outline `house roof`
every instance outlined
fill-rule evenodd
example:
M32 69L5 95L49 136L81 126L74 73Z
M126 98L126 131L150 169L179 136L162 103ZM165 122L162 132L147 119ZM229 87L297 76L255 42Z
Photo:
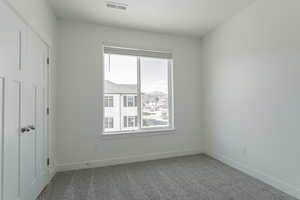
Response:
M137 85L133 84L119 84L106 80L105 81L104 93L115 94L128 94L137 93Z

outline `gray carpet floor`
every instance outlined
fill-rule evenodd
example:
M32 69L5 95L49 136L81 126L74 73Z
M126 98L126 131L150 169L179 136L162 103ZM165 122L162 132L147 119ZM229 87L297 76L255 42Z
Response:
M190 156L143 162L99 168L71 171L58 173L54 178L47 190L49 200L296 200L296 199L266 184L220 162L205 155Z

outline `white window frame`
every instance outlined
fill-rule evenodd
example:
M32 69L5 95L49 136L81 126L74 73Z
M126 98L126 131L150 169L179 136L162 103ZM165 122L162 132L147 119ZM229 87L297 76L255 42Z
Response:
M146 50L138 49L107 45L103 45L102 52L103 59L102 68L102 98L103 102L102 109L103 109L102 114L103 123L102 136L112 136L133 134L138 133L139 136L141 132L142 133L163 133L167 132L172 133L176 130L175 126L174 113L174 96L173 73L173 66L174 66L172 54L173 53L161 51ZM137 101L136 103L138 111L137 130L108 131L105 131L104 124L104 115L105 111L104 102L103 98L105 94L104 93L104 83L105 79L104 68L105 64L104 61L104 57L106 53L104 48L111 48L117 52L111 54L134 56L138 57L137 58ZM169 122L168 126L143 127L141 123L142 123L142 117L141 94L141 72L140 74L141 67L140 58L142 57L163 58L168 59L168 100ZM170 56L170 58L165 58L165 56ZM125 53L128 51L130 53ZM128 106L128 100L127 103Z

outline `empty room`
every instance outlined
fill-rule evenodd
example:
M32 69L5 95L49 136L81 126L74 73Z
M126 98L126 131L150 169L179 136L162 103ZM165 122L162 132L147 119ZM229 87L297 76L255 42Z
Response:
M300 0L295 0L22 0L0 0L0 200L300 200Z

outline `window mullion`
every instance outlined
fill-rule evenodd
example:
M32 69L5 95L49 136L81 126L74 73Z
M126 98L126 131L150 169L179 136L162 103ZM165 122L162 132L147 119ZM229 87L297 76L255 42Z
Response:
M138 120L138 129L140 130L142 126L141 111L141 67L140 58L138 55L137 60L137 97L138 101L137 104Z

